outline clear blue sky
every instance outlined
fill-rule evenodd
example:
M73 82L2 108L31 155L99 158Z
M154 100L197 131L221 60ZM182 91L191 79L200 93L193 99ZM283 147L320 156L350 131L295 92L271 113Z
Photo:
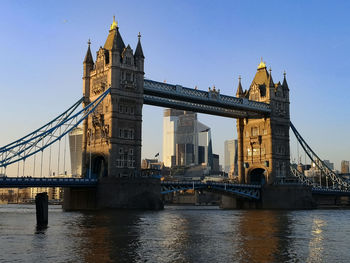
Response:
M135 48L139 30L142 35L142 41L145 57L146 78L192 87L196 85L201 89L206 89L214 84L223 94L235 95L238 75L242 75L243 89L249 88L261 56L271 68L274 80L282 80L282 73L286 69L291 97L291 119L305 139L323 159L331 159L339 169L341 159L350 160L349 119L349 100L350 38L349 1L146 1L4 1L0 2L1 18L0 29L1 71L1 127L0 146L29 132L64 110L82 95L82 63L87 47L86 41L91 38L93 54L104 44L113 15L116 16L124 42ZM155 153L161 152L162 122L162 108L144 106L143 147L143 157L153 157ZM224 140L236 137L235 120L204 115L200 115L200 120L212 128L214 150L223 161ZM296 146L292 144L292 150L295 157Z

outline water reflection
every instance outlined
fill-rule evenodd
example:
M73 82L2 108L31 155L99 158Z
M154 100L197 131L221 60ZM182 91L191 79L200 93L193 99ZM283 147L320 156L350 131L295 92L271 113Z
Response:
M287 262L291 260L293 254L289 249L289 238L290 232L288 215L284 212L276 211L244 211L241 215L238 225L238 232L237 230L239 247L236 253L236 259L240 262Z
M321 262L322 260L323 250L324 248L323 243L324 239L323 230L326 225L326 222L319 218L313 218L312 223L312 227L311 238L309 244L309 255L307 261L308 262Z
M192 262L350 262L350 227L348 226L349 210L339 211L316 210L312 211L232 211L216 209L209 207L168 207L163 211L154 212L146 211L104 211L87 213L73 212L64 212L60 209L52 208L49 212L49 226L45 229L36 229L35 208L24 207L4 207L0 214L0 262Z
M101 211L91 214L85 213L83 220L79 228L83 230L78 235L85 238L85 242L80 243L80 247L85 262L136 262L140 260L140 256L135 252L139 246L139 233L138 224L140 218L137 212L123 211Z

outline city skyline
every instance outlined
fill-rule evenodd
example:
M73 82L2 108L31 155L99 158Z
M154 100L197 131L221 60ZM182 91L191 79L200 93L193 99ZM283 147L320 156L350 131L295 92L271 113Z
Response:
M210 1L198 4L182 2L178 4L155 2L151 5L140 2L135 8L117 0L118 11L112 8L109 13L93 5L83 7L83 2L74 2L70 11L64 8L64 3L24 4L19 8L16 2L2 2L0 6L4 12L4 22L0 27L4 40L0 44L4 60L0 67L4 74L2 88L3 106L7 113L1 117L3 126L0 144L4 145L28 133L61 112L82 95L82 63L87 46L86 42L90 37L93 55L104 42L114 13L125 41L135 47L139 30L145 55L145 77L171 83L204 90L215 85L223 94L235 95L238 83L238 75L242 76L243 89L248 89L261 57L272 67L272 75L275 81L281 81L285 69L291 95L291 120L310 145L322 159L330 159L339 171L341 160L350 160L348 150L350 145L346 136L350 126L343 118L350 113L348 108L338 105L347 105L346 99L350 93L346 86L346 72L350 59L345 51L350 41L347 33L349 23L346 19L345 7L334 5L318 5L315 10L315 2L293 5L286 3L265 6L262 2L250 12L250 4L242 2L213 5ZM163 108L144 106L143 116L143 141L142 158L151 158L162 149L161 137ZM224 141L237 138L235 120L200 114L198 118L212 128L213 152L218 153L223 161ZM176 16L170 18L164 14L164 10L182 11L181 19ZM296 157L296 146L291 135L291 146L292 156ZM317 11L320 15L307 19L306 13ZM267 12L274 13L274 18L258 16ZM128 15L132 9L137 19ZM259 26L265 30L254 31ZM158 15L149 17L149 12Z

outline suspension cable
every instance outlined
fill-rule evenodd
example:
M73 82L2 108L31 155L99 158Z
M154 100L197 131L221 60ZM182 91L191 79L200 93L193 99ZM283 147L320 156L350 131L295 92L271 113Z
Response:
M350 184L345 181L327 166L317 155L306 142L299 133L296 129L294 125L290 122L290 126L293 132L297 139L300 143L305 152L313 163L318 167L321 172L327 176L329 176L333 184L333 188L336 186L341 189L346 189L347 191L350 187Z
M63 168L63 172L64 176L66 173L65 169L66 161L66 151L67 137L69 135L66 135L64 141L64 155Z
M25 158L23 161L23 171L22 176L25 177Z
M33 177L35 177L35 173L36 159L36 155L34 155L34 159L33 172Z
M60 159L60 153L61 143L61 139L59 139L58 144L59 147L58 152L58 169L57 167L58 171L57 169L57 175L59 175L59 171ZM59 132L61 136L61 126L60 128L60 132Z
M49 176L51 176L51 150L52 146L50 144L49 158Z

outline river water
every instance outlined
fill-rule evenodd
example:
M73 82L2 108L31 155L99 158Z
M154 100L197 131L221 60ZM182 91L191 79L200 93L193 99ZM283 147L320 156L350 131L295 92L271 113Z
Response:
M244 211L240 210L221 210L215 207L169 206L162 211L111 211L89 212L63 212L59 206L49 206L49 225L47 229L36 229L35 207L31 205L0 205L0 262L194 262L350 262L350 210L277 211L259 210Z

